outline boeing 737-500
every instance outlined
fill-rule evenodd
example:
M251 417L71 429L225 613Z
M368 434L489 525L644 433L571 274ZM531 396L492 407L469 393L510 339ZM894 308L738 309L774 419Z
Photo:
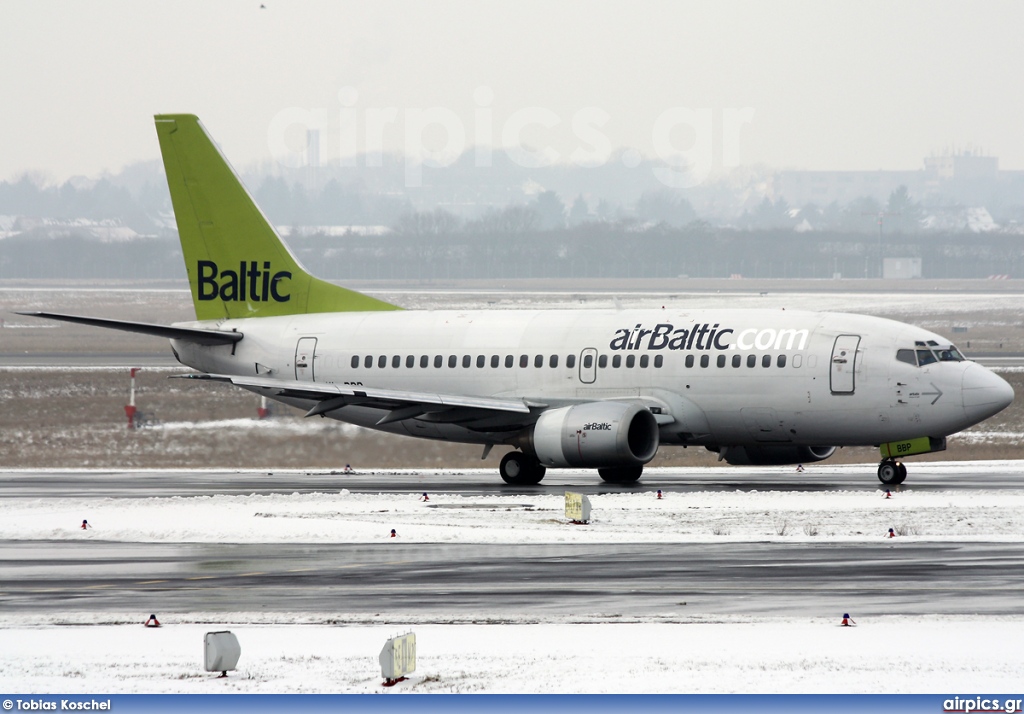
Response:
M482 445L484 459L495 444L515 447L500 462L500 477L512 484L539 483L548 468L591 468L609 483L634 483L661 446L704 446L732 465L777 465L827 460L838 447L874 445L882 449L877 478L889 485L906 479L903 457L945 449L947 437L1006 409L1015 395L1005 380L963 356L948 339L915 326L864 315L764 309L530 310L408 310L315 278L299 265L195 115L157 115L156 126L197 319L192 322L162 325L37 312L25 314L167 337L177 361L197 371L189 377L230 383L319 416L402 435Z

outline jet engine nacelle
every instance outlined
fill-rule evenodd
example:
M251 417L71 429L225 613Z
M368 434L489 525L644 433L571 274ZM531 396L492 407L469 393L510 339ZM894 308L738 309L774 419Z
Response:
M732 465L752 466L783 465L805 463L811 463L824 460L832 456L837 447L780 445L766 446L739 446L721 447L720 453L726 462Z
M542 465L553 467L609 468L644 465L654 457L659 447L659 427L653 414L644 406L632 403L607 401L587 403L548 410L541 414L530 436L530 445Z

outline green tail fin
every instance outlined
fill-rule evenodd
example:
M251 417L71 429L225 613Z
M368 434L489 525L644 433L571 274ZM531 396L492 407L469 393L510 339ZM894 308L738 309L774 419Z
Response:
M156 115L155 121L197 318L201 320L330 312L397 310L396 306L318 279L306 272L282 241L195 115Z

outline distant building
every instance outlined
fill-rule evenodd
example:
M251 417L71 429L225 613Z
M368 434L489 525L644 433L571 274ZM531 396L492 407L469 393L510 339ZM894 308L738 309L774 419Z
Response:
M895 258L890 258L886 257L883 261L883 278L888 279L913 279L922 277L922 259L919 257Z
M975 149L957 152L947 152L926 157L921 170L905 171L781 171L776 174L771 187L772 199L784 198L791 206L798 207L813 203L819 206L826 206L834 202L845 204L862 197L870 197L884 205L892 192L901 186L906 186L910 195L918 200L934 199L940 203L971 206L986 205L999 206L1019 203L1018 195L1024 184L1024 171L1000 171L998 157L984 155Z
M994 180L998 178L998 157L983 156L978 152L966 152L926 157L924 163L928 183L937 187L942 181L957 181Z

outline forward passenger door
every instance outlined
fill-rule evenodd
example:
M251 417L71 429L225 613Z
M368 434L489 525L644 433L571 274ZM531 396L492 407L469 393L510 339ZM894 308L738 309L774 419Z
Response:
M857 351L861 337L856 335L839 335L836 339L833 347L830 371L830 384L832 395L852 395L855 390L855 376Z

